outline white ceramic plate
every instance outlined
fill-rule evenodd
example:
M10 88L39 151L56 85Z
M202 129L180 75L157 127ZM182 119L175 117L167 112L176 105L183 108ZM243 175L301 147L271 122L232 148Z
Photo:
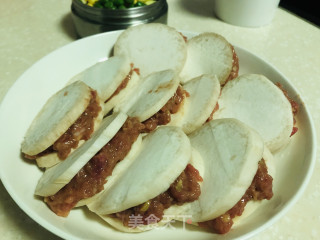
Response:
M272 200L264 203L251 215L235 226L231 232L223 236L219 236L192 226L184 227L176 223L161 230L155 230L139 234L127 234L119 232L111 228L98 217L84 208L73 210L67 218L58 217L39 199L33 195L38 180L42 173L35 164L23 159L20 153L20 145L26 130L37 113L48 98L54 93L63 87L71 77L97 62L105 58L111 54L113 45L120 31L92 36L72 43L53 52L36 63L21 76L7 94L0 108L0 131L1 135L0 142L0 173L1 179L9 193L16 202L31 218L50 231L63 238L70 239L128 239L132 240L137 239L182 239L186 240L193 239L230 239L238 238L245 239L250 237L269 226L282 216L296 201L303 191L311 176L315 160L316 143L312 121L308 109L304 104L298 92L282 74L269 64L245 50L238 47L235 48L240 60L240 73L262 73L274 82L280 82L289 93L300 105L300 111L297 118L299 130L288 146L276 155L275 164L277 173L274 183L274 196ZM195 33L183 32L186 36L191 37Z

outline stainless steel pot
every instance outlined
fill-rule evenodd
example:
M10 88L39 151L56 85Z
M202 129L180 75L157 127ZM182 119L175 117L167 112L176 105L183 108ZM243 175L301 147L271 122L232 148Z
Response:
M167 19L168 5L166 0L159 0L152 4L144 6L132 8L124 9L116 9L116 10L91 7L84 4L79 0L72 0L71 10L72 14L73 21L77 32L80 37L84 37L95 34L103 32L116 30L125 29L131 26L146 23L152 22L167 23Z

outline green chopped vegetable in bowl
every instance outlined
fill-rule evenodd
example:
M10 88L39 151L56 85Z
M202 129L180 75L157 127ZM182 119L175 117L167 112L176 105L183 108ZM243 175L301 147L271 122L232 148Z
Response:
M130 8L143 6L152 4L153 3L157 1L155 0L79 0L83 3L89 6L98 8L113 9L125 9Z

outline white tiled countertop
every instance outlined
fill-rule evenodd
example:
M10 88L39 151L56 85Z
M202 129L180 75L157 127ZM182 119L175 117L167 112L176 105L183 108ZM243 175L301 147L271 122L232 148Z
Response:
M212 31L221 34L232 43L246 49L262 58L278 68L292 83L299 90L310 110L315 124L317 138L320 140L320 29L279 8L271 25L259 28L250 28L238 27L227 24L215 18L210 0L168 0L169 7L168 24L180 30L197 32ZM4 98L5 94L19 76L38 60L52 51L64 45L76 40L76 35L71 18L70 11L71 1L35 0L2 0L0 7L0 101ZM258 235L253 239L320 239L320 178L319 143L318 145L316 166L310 182L303 195L288 213L272 226ZM60 239L36 223L23 212L13 201L0 182L0 239Z

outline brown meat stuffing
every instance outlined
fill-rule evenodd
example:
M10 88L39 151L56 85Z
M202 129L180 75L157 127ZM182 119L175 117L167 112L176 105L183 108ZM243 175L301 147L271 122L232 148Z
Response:
M106 178L111 175L113 170L117 163L124 159L130 150L132 145L136 140L143 126L136 118L128 118L124 125L114 137L86 164L68 184L54 195L45 198L45 201L49 206L53 212L60 216L67 217L70 211L80 200L91 197L104 189L104 185L106 182Z
M183 34L180 32L179 33L183 38L186 44L188 42L188 38Z
M126 76L116 90L105 102L107 102L112 99L112 98L118 94L119 94L119 92L125 88L130 80L131 80L133 72L136 72L139 76L140 74L140 72L138 68L134 68L132 63L131 65L131 69L127 76Z
M218 101L215 107L211 113L209 117L206 121L207 122L211 121L213 118L214 113L219 110L219 106Z
M251 184L244 195L242 197L237 203L234 207L229 210L224 214L212 220L207 221L199 223L199 226L208 228L216 233L223 234L229 232L233 224L233 219L237 216L241 216L247 203L252 200L257 201L265 199L269 200L273 197L272 185L273 179L268 173L267 167L263 158L259 163L257 172Z
M171 120L171 114L173 114L177 113L184 99L184 98L189 96L188 92L184 90L181 86L179 86L173 97L171 97L167 103L154 115L142 123L145 125L145 132L150 132L154 130L158 125L164 125L168 124Z
M239 68L239 60L237 55L233 46L231 44L233 55L233 61L232 59L233 65L231 71L228 77L223 85L224 85L229 81L237 77L238 76Z
M130 216L135 216L142 215L142 220L144 225L150 224L149 217L155 215L157 222L163 218L164 210L175 204L180 205L187 202L191 202L197 200L201 193L200 186L198 182L203 180L202 179L198 171L190 164L188 164L184 171L180 174L178 178L171 184L168 190L154 198L140 205L131 208L124 211L113 214L113 217L120 218L124 226L129 226Z

